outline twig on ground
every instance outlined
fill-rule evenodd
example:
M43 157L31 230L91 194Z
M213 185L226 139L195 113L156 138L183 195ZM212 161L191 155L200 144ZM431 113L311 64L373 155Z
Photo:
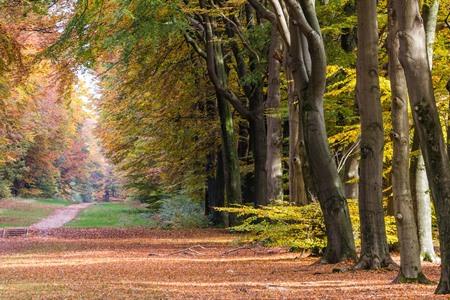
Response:
M254 252L256 252L253 248L255 247L253 246L242 246L240 247L231 249L226 251L221 254L221 256L227 255L231 253L246 249L251 250Z
M175 251L170 253L164 254L153 253L149 253L148 256L156 256L165 257L173 255L178 254L195 255L203 255L203 254L193 249L196 249L194 248L206 249L204 246L200 245L196 245L191 247Z

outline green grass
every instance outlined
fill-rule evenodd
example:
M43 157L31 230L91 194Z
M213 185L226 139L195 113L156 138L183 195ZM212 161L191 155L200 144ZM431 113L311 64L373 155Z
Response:
M72 202L61 199L34 199L12 198L0 199L0 228L11 227L27 227L37 222L51 214L55 209L72 204Z
M110 227L114 228L121 227L151 227L156 226L148 216L148 211L141 207L129 202L124 202L122 203L98 203L94 204L85 210L81 212L77 218L65 225L66 227L77 228L93 228Z
M33 200L39 203L51 205L66 206L77 203L64 199L44 198L46 199L35 199Z

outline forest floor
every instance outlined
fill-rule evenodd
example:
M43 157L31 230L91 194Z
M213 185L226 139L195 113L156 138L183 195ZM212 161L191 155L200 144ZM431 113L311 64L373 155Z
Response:
M390 284L398 271L365 271L334 273L335 265L319 265L316 257L303 257L298 253L290 253L281 248L267 248L235 244L236 237L223 230L206 229L196 230L110 229L87 229L61 228L48 231L45 236L36 235L25 238L0 239L0 299L193 299L351 299L355 298L416 299L428 299L432 297L436 285ZM438 280L439 267L425 262L424 271L431 280ZM338 267L350 266L341 263Z

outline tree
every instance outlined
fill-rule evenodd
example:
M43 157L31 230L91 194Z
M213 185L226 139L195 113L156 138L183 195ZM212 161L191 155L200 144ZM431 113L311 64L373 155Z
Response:
M267 118L267 157L266 161L267 181L267 197L269 202L283 201L282 174L282 142L283 140L280 111L279 110L281 98L280 91L280 76L282 53L282 42L280 34L274 23L271 29L271 41L268 58L268 88L266 104Z
M407 282L428 282L422 272L420 258L419 241L416 221L414 213L414 207L410 189L409 170L409 131L408 102L408 94L405 76L401 65L398 59L399 49L399 42L397 34L398 28L398 24L391 14L389 14L389 74L391 83L392 99L393 146L392 179L395 213L397 225L401 259L399 273L395 281L400 283ZM390 12L392 13L393 1L389 1Z
M434 262L440 262L439 258L436 254L434 250L432 235L432 216L430 190L423 157L420 152L417 160L416 175L416 192L417 222L420 246L420 255L423 260ZM439 0L435 0L430 3L432 4L425 3L423 4L422 13L424 20L424 24L426 37L427 53L430 70L432 69L433 61L433 43L434 45L437 18L439 7Z
M417 0L407 0L405 1L395 1L393 6L392 15L398 23L399 51L399 59L404 71L407 84L409 97L415 125L417 131L424 160L437 213L442 262L441 267L441 278L435 293L441 294L450 293L450 167L433 91L433 87L426 49L425 31Z
M361 256L356 268L364 268L377 269L392 264L387 243L382 202L382 188L383 154L384 139L382 113L380 98L378 63L378 47L377 4L375 0L362 0L357 2L358 30L357 80L356 90L361 123L361 141L360 146L361 150L359 192L359 206L361 225Z
M288 51L291 57L293 78L295 83L295 89L302 106L302 118L306 150L310 163L313 179L316 186L319 200L324 217L327 234L327 247L322 261L331 263L355 257L354 243L347 203L344 195L341 181L334 161L331 157L328 145L323 112L323 97L326 80L326 57L322 38L313 2L308 0L301 1L289 0L285 2L289 16L284 15L281 2L274 0L272 2L278 22L284 40L289 47Z

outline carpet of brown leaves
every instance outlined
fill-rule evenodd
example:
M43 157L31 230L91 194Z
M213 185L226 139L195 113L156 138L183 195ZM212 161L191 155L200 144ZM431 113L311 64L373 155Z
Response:
M235 237L221 230L166 231L141 229L98 229L94 230L66 229L57 229L25 238L0 239L0 299L350 299L354 298L417 299L432 299L435 285L426 286L413 284L399 285L390 283L396 275L396 271L366 271L335 273L331 272L337 265L319 265L314 257L302 258L299 254L287 252L283 249L272 249L257 247L240 246L233 243ZM438 280L439 267L425 263L425 273L433 280Z

